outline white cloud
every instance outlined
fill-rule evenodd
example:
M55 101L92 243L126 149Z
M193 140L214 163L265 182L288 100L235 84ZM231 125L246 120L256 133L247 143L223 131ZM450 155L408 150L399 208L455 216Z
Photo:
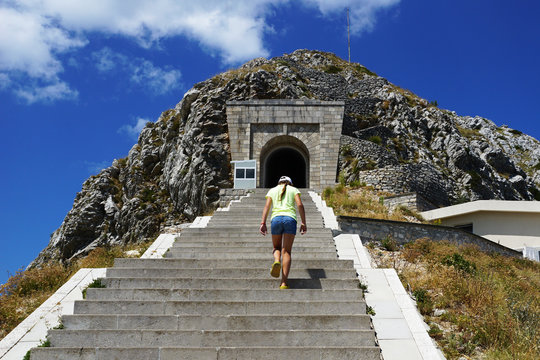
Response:
M398 4L401 0L301 0L307 5L317 7L323 15L330 15L344 12L346 8L350 8L351 28L351 32L354 34L359 34L363 31L371 31L375 25L377 12L389 8Z
M17 96L23 99L29 104L37 102L52 102L65 99L76 99L78 96L78 92L70 88L65 82L55 79L54 81L46 85L23 86L16 89L14 91Z
M55 55L83 46L85 42L69 34L64 30L55 26L51 20L35 13L25 12L10 8L0 7L0 70L7 71L21 71L32 77L53 78L63 70L62 65Z
M96 69L101 72L105 72L110 71L114 69L119 62L123 64L127 61L127 57L114 52L109 48L104 48L101 50L93 53L92 57L95 62Z
M145 60L133 66L133 73L131 77L131 81L140 85L149 87L154 94L163 94L179 86L179 80L182 74L177 70L165 70L155 66L150 61Z
M51 87L61 88L64 83L57 80L64 68L60 55L80 49L87 44L86 34L93 33L131 38L144 47L159 46L161 39L183 36L199 43L204 50L220 57L225 64L234 64L260 56L268 56L269 52L264 43L264 35L273 31L267 20L273 9L281 5L290 3L294 0L237 0L233 1L213 0L196 1L182 0L3 0L0 6L0 72L14 73L43 81L48 80ZM316 9L324 16L339 16L347 6L351 9L351 26L354 35L372 29L378 12L397 4L401 0L301 0L302 5ZM177 70L157 68L149 62L139 64L132 81L150 81L150 86L156 90L169 88L177 82L180 74ZM114 66L114 60L103 58L98 66L99 70L106 71ZM156 74L165 78L160 81L156 81ZM28 91L17 91L19 95ZM71 91L65 91L64 95L69 95Z
M7 88L10 86L11 81L10 76L4 73L0 73L0 90Z
M152 94L156 94L161 95L177 88L181 85L180 81L181 75L180 71L169 67L161 68L149 61L141 58L129 58L122 54L113 51L109 48L104 48L92 54L92 58L98 71L105 72L116 70L127 72L131 82L136 85L148 88Z
M134 125L127 125L129 124L124 125L118 129L118 133L127 135L131 138L135 140L137 140L138 137L140 133L146 124L146 123L150 121L148 119L140 117L136 119L136 124Z

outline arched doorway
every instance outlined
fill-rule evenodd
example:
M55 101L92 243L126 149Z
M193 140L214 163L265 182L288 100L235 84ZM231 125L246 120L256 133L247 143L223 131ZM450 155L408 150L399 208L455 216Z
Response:
M260 169L260 183L263 187L267 188L275 186L282 175L290 176L293 181L294 186L298 188L305 188L309 187L309 153L305 145L299 140L291 136L284 135L272 139L264 146L261 152Z

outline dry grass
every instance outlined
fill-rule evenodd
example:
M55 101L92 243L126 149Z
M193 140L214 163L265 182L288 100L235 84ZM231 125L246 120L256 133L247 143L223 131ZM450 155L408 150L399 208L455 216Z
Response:
M434 242L424 239L406 245L401 252L387 253L380 249L370 249L379 265L395 267L405 287L416 297L418 306L431 328L430 333L437 341L448 359L540 359L540 264L527 260L500 256L485 253L473 246L457 246L449 243Z
M383 204L383 197L389 195L382 192L378 192L367 186L363 186L355 189L341 185L331 188L326 188L323 193L323 197L327 204L333 208L336 215L360 217L378 219L399 221L412 222L424 222L419 214L405 207L399 206L391 211Z
M143 243L120 246L115 246L108 248L95 248L89 255L66 267L60 264L49 264L25 271L21 269L8 279L6 283L0 286L0 339L4 338L7 334L36 309L73 275L81 268L91 268L112 267L115 258L126 257L125 251L136 250L141 254L151 245L152 241Z

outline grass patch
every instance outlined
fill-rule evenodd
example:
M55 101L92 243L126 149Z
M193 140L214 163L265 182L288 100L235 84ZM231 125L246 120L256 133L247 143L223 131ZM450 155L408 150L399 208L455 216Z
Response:
M329 65L325 67L324 67L323 71L329 74L335 74L339 73L343 70L342 68L335 65Z
M383 144L382 143L382 138L379 136L375 135L370 137L369 136L368 141L369 141L379 145Z
M508 131L510 132L510 133L514 135L518 135L517 136L524 134L520 131L515 129L512 129Z
M371 71L365 67L359 64L357 64L354 66L354 70L361 74L366 74L372 76L377 76L377 74Z
M112 267L115 258L126 257L125 251L132 250L138 250L141 254L151 245L152 241L149 242L104 248L96 248L85 257L80 259L69 266L64 266L60 264L46 264L41 267L27 270L20 269L8 279L6 283L0 286L0 339L4 337L37 308L81 268L93 268Z
M83 299L86 299L86 293L88 288L105 288L106 286L102 283L102 279L98 278L99 279L96 279L91 283L84 289L82 291Z
M396 251L400 248L399 247L397 243L392 237L388 236L381 240L381 243L382 247L388 251Z
M504 359L540 359L540 268L540 264L521 258L512 258L483 252L471 245L458 246L445 242L432 242L425 238L406 245L400 253L392 253L402 261L393 261L400 266L395 267L405 287L411 290L427 323L431 324L430 335L435 338L448 359L469 358ZM441 316L432 316L434 308L444 310Z
M397 209L389 210L380 199L381 196L388 196L387 193L378 192L364 183L356 182L351 186L345 186L345 182L343 178L343 182L334 187L329 187L324 190L322 195L327 204L333 208L336 215L350 216L379 219L399 221L416 222L414 218Z
M467 138L470 139L474 139L482 136L478 130L465 128L458 125L457 128L459 132L462 136Z

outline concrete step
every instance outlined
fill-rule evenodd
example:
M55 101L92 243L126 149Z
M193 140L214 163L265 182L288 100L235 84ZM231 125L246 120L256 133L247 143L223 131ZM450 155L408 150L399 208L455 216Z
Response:
M159 259L141 258L116 258L114 266L119 268L124 267L167 268L251 268L268 269L271 264L271 259L267 261L263 261L256 259L242 259L234 260L230 259L218 260L202 259L204 260L190 259L173 259L163 258ZM330 260L326 259L310 260L295 259L293 256L292 267L298 268L318 270L337 269L343 269L348 270L353 269L353 260Z
M66 315L61 318L65 330L98 330L102 329L143 330L151 329L158 330L299 330L303 329L352 330L371 329L371 323L369 315L283 315L279 314L265 315L99 315L94 314L90 315Z
M260 243L258 244L262 246L265 245L271 246L272 242L272 238L270 232L265 236L258 234L241 234L224 236L226 235L199 235L187 234L177 237L175 242L180 242L211 243L222 243L217 245L223 246L225 244L240 242ZM310 234L302 235L298 234L294 240L294 245L305 244L313 246L322 246L335 247L335 243L326 235L322 235L318 236Z
M283 300L292 301L329 300L352 301L358 299L362 299L363 294L361 290L357 289L331 290L333 289L296 289L280 290L278 281L274 289L199 289L195 288L187 289L154 289L150 288L142 289L119 289L97 288L88 288L86 294L86 298L90 300L148 300L171 301L191 300L206 301L262 301Z
M74 314L141 314L174 315L264 315L272 314L287 315L323 315L342 314L361 315L366 313L366 305L364 300L360 298L346 301L330 300L314 300L310 301L281 299L272 301L265 300L261 301L246 301L242 300L236 301L165 301L149 300L145 301L125 300L79 300L74 302Z
M212 220L216 220L218 219L223 220L229 218L236 219L240 219L244 217L248 219L261 220L262 215L259 213L255 213L255 211L250 209L244 209L240 210L232 210L228 212L217 212L212 215ZM322 216L318 212L317 214L313 213L306 213L306 220L315 220L319 221L322 220ZM297 218L297 222L302 219L298 213ZM267 222L271 220L270 215L267 219Z
M130 347L137 347L141 345L157 347L166 346L213 347L224 346L249 347L256 346L272 346L276 344L288 344L292 346L375 346L375 339L373 331L369 330L298 330L294 331L284 330L161 330L62 330L49 330L48 338L52 347L113 347L117 346Z
M247 348L235 347L202 347L198 348L188 347L132 348L57 348L45 347L32 349L31 360L44 360L48 359L63 360L104 360L119 359L142 360L154 359L167 360L189 359L206 360L268 360L285 359L306 360L321 359L360 360L380 360L380 349L375 346L351 347L330 347L326 346L312 347L278 347L274 345L269 347L251 347Z
M211 219L208 223L207 227L211 227L226 226L232 223L238 224L242 224L244 226L256 227L257 231L260 224L260 219L251 219L244 217L239 217L236 218ZM315 228L323 228L324 224L322 220L313 220L307 219L306 222L308 229ZM297 224L297 230L301 226L299 221ZM271 221L267 221L267 226L271 225Z
M188 259L212 259L221 260L230 259L235 260L252 259L269 260L273 261L271 250L264 253L252 252L253 253L239 252L234 253L228 252L224 252L220 253L216 252L191 252L176 248L172 248L165 254L165 258ZM301 260L324 259L337 259L337 252L293 252L293 261Z
M257 235L263 237L258 233L259 226L258 228L259 222L255 224L255 230L252 225L244 226L231 224L230 226L224 226L220 229L216 228L187 228L182 231L180 236L184 236L184 234L189 234L204 235L213 236L223 234L227 234L227 236L233 235L236 236L246 234L252 234ZM326 228L322 228L312 229L308 227L308 234L314 236L325 235L332 239L332 234L331 230Z
M171 278L167 279L157 278L127 278L107 277L101 281L107 288L124 289L187 289L191 288L206 289L222 289L226 288L243 289L275 289L279 284L280 280L271 278L263 279L240 278L220 279L215 279L201 278L197 279L189 278ZM359 281L356 279L297 279L291 278L288 285L293 289L353 289L358 288Z
M243 241L233 242L229 244L209 242L200 242L194 241L188 242L182 241L178 241L174 243L172 248L177 249L181 249L185 251L196 251L219 252L258 252L265 253L269 251L272 252L273 248L272 244L268 242L261 244L247 242ZM325 244L307 244L303 241L299 241L293 244L293 252L336 252L336 249L334 245L329 246Z
M264 269L242 268L209 268L193 269L171 268L164 269L156 268L108 268L106 274L107 278L112 277L151 278L206 278L219 279L240 278L242 277L254 279L269 279L269 274L270 266ZM305 269L295 268L293 262L291 270L291 275L295 279L358 279L354 269L335 270L325 269Z
M246 219L239 219L237 220L232 220L233 222L238 223L242 223L242 224L258 231L260 224L260 220L249 221ZM221 227L230 225L231 221L223 219L224 220L210 220L208 223L206 228L209 229L217 227ZM308 231L317 228L323 228L325 224L321 221L309 221L308 219L307 223ZM298 222L297 227L297 235L299 232L300 224ZM270 230L271 223L267 221L267 226Z

